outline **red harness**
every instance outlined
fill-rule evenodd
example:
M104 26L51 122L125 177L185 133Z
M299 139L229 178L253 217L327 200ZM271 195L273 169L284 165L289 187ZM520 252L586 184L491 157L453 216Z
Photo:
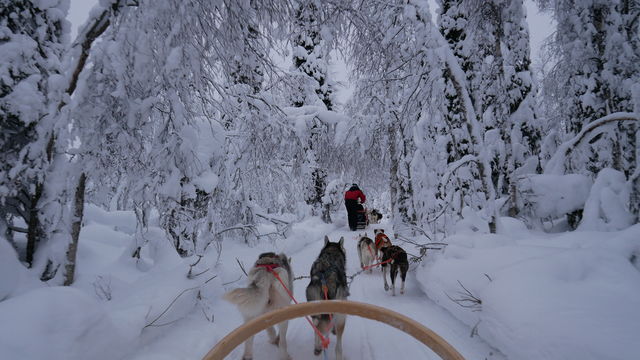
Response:
M387 235L383 233L380 233L376 235L375 245L377 250L378 249L381 248L383 243L387 243L391 244L390 240Z
M266 270L274 275L283 287L289 296L296 305L298 302L278 274L278 273L273 270L281 266L277 264L256 264L255 267L262 267L266 269ZM320 337L323 349L327 349L328 348L330 341L327 335L326 338L320 331L313 323L308 316L305 316L306 320L318 335ZM325 299L327 299L327 290L325 285L323 289L325 295Z
M256 267L261 267L266 268L267 271L272 272L273 272L273 270L281 266L277 264L257 264Z

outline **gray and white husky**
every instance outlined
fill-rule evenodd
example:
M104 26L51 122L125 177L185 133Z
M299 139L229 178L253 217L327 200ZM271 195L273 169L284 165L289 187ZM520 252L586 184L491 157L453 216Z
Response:
M285 289L271 271L276 272L289 290L293 293L293 274L290 267L290 259L283 254L267 253L261 254L248 274L249 285L245 288L238 288L228 292L224 295L224 299L236 305L246 322L267 312L289 305L291 300ZM278 336L273 327L268 328L267 332L271 343L279 347L281 360L290 359L287 349L286 335L288 326L288 320L278 324ZM253 336L245 341L243 360L249 360L253 358Z
M359 240L357 246L360 263L361 268L363 269L368 266L372 265L375 259L375 255L376 249L373 240L367 236L366 232L364 235L359 235ZM372 273L372 269L369 267L369 273Z
M348 285L346 275L346 253L344 247L344 237L340 238L339 242L330 242L328 236L324 237L324 246L319 255L312 265L310 273L311 280L306 289L306 295L307 301L325 300L325 293L322 288L326 286L326 299L331 300L344 300L349 296ZM336 347L336 360L343 360L342 349L342 337L344 330L346 319L346 314L322 314L312 316L314 325L316 325L320 332L328 336L329 329L337 336ZM322 350L320 337L315 333L315 339L314 354L319 355Z

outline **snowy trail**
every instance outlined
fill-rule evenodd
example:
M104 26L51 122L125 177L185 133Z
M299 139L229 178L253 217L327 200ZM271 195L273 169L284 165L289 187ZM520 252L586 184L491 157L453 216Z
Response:
M408 273L404 296L399 294L399 281L396 285L397 296L392 297L390 292L384 292L382 273L379 267L373 269L372 274L365 272L356 277L351 284L349 299L381 306L403 314L425 325L443 337L468 359L503 359L505 358L478 337L470 338L470 329L452 316L445 310L428 299L419 287L412 272ZM383 323L357 317L349 316L347 321L343 343L345 357L351 360L406 358L417 359L441 359L437 355L409 335ZM293 358L309 359L313 357L312 352L313 346L311 329L306 323L299 321L290 326L289 344L302 344L290 352ZM350 232L344 227L329 234L330 241L336 241L344 235L347 254L347 274L351 275L360 270L356 246L356 232ZM317 256L323 244L321 241L308 246L294 255L294 270L297 275L307 274L311 263ZM296 298L304 300L304 291L307 284L306 280L296 282ZM333 358L334 354L335 336L332 335L328 358ZM297 263L295 259L306 259L303 264ZM366 230L371 237L373 225ZM389 228L388 224L383 223L378 227ZM299 347L303 347L302 352L297 351Z
M392 297L390 292L384 292L381 269L377 266L372 273L360 273L351 284L349 299L373 304L399 312L423 324L437 333L450 343L467 359L505 360L504 356L478 337L470 337L471 329L456 319L445 310L427 298L418 285L413 272L408 273L404 296L399 294L399 283L397 283L397 297ZM194 359L203 355L220 339L242 323L241 316L233 306L221 300L215 305L216 321L212 324L194 316L183 320L167 332L145 335L146 342L132 358L139 359L148 359L152 357ZM345 359L350 360L440 359L437 355L409 335L385 324L353 316L348 316L343 341ZM293 359L323 359L323 355L313 356L313 332L306 320L300 318L290 321L287 336L289 352ZM297 251L287 253L292 259L292 266L295 276L308 275L310 267L322 248L324 234L321 229L309 229L310 234L315 234L306 245L297 247ZM337 241L341 236L345 236L345 248L347 252L347 276L360 271L356 245L356 232L350 232L338 222L328 234L331 241ZM254 339L254 360L269 360L278 358L277 348L268 343L266 333L261 332ZM294 295L299 302L307 301L304 294L309 279L302 279L294 282ZM235 252L231 259L235 263L234 257L252 258L262 251L273 250L272 249L242 248L242 254ZM328 359L335 359L335 335L330 335L331 342L328 352ZM243 346L241 345L229 355L227 359L241 359ZM368 227L367 232L370 237L374 227L391 228L387 223ZM231 287L245 286L240 282ZM185 337L191 340L184 343Z

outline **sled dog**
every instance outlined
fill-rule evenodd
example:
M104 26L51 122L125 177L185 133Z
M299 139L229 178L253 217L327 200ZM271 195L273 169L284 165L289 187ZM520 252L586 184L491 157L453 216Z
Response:
M312 265L310 273L310 282L306 289L306 295L307 301L325 300L325 292L328 300L345 300L349 294L345 268L346 268L346 253L344 247L344 237L340 238L339 242L331 242L327 236L324 237L324 246L319 255ZM346 319L346 315L342 314L323 314L312 316L314 325L324 334L328 335L329 329L337 336L336 347L336 360L342 360L342 337L344 330ZM319 355L322 350L320 337L315 333L315 339L314 354Z
M279 254L268 252L260 255L248 275L249 285L245 288L238 288L228 292L224 295L224 299L236 305L243 316L245 323L256 317L270 311L289 305L290 298L283 286L272 272L277 273L282 281L292 293L293 291L293 274L290 267L290 260L283 253ZM273 326L267 329L268 336L271 343L279 347L281 360L290 359L287 349L286 335L288 326L288 320L278 324L278 336ZM249 360L253 358L253 336L245 341L243 360Z
M389 291L389 286L387 282L387 276L388 270L390 267L390 273L392 296L395 296L395 280L399 269L402 282L400 290L400 294L404 294L405 280L409 266L407 254L401 247L394 245L382 248L382 260L384 287L385 291Z
M381 254L381 249L385 247L388 247L392 245L390 240L388 236L384 233L384 229L374 229L375 239L375 243L376 255L379 259L382 255Z
M375 259L375 246L372 239L368 238L366 234L362 235L359 235L359 240L357 246L360 263L361 268L363 269L368 266L372 265ZM369 267L369 273L372 273L372 269Z
M368 218L369 224L378 224L382 218L383 217L381 213L375 209L372 209L368 211Z

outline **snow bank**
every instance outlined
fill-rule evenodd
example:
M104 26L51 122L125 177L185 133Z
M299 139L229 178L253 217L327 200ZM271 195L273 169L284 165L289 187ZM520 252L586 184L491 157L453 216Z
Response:
M519 180L518 186L521 196L520 201L524 202L521 206L528 210L533 216L542 219L555 219L565 215L578 209L582 209L588 197L591 186L591 180L586 176L576 174L560 175L548 175L529 175Z
M18 286L19 281L22 276L22 273L24 268L17 259L17 255L14 249L4 238L0 237L0 274L3 274L0 277L0 301L1 301L11 296Z
M548 235L534 235L511 223L509 235L458 235L448 238L449 244L444 253L432 255L418 270L417 278L426 294L471 327L477 325L479 335L512 359L635 359L640 352L637 336L640 332L640 272L632 263L632 255L640 252L640 224L616 233L586 232L572 232L553 237ZM450 299L462 300L469 297L460 284L483 303L459 302L473 307L464 308Z
M136 218L132 211L107 211L93 204L86 204L84 208L83 223L86 225L94 223L101 224L111 227L115 231L119 231L128 234L134 234L136 227Z
M629 200L630 186L626 181L625 175L618 171L611 169L604 169L599 172L585 205L582 220L579 227L580 230L599 230L603 231L620 230L628 227L634 223L634 217L625 207Z
M100 303L77 289L66 287L53 287L34 290L0 303L0 342L0 359L69 359L114 359L122 357L129 346L126 340L119 335L119 331Z

